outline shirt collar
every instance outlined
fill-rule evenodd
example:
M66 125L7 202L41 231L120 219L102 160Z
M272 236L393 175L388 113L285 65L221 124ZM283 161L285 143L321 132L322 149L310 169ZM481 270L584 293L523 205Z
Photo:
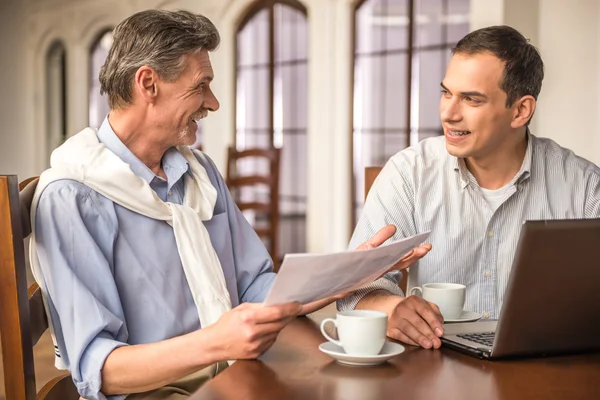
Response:
M117 155L123 161L130 166L133 173L143 179L150 184L154 179L162 179L155 175L153 171L134 155L123 143L114 132L108 120L107 116L98 130L98 139L105 147ZM163 169L168 179L170 187L183 176L187 172L192 176L188 163L184 156L173 146L165 152L162 159Z
M532 163L533 157L533 152L534 142L537 138L529 132L529 128L527 128L527 134L526 132L527 140L527 147L523 163L520 169L515 178L516 182L522 181L529 178L531 170Z
M526 151L521 168L509 184L510 185L529 179L532 162L533 152L533 141L537 139L530 132L528 127L526 132L527 144ZM453 169L460 174L461 184L461 189L463 189L471 183L477 184L476 180L468 170L465 163L464 159L453 156L448 153L448 155L451 159L450 163Z

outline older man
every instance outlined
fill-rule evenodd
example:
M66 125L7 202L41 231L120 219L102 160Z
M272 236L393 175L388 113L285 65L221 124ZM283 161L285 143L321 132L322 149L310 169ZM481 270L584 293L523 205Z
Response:
M440 114L445 136L424 140L415 146L400 152L389 160L371 190L350 244L359 243L382 226L393 224L398 227L397 238L431 229L430 241L433 246L432 253L410 269L409 280L414 286L430 282L455 282L467 285L466 309L481 313L484 318L498 318L510 272L522 221L537 219L600 218L600 168L548 139L537 138L529 132L527 127L534 113L543 78L543 62L537 50L516 30L507 26L494 26L471 32L458 42L441 85ZM414 296L404 297L397 284L398 273L390 274L340 302L338 306L343 309L352 307L384 310L389 313L388 335L404 342L426 348L439 347L443 329L437 307Z
M273 282L272 263L265 248L236 206L211 159L186 147L194 142L198 120L220 107L209 85L214 77L208 53L219 45L219 33L207 18L186 12L148 10L131 16L115 28L113 45L100 74L101 90L108 94L111 112L97 132L88 128L70 139L52 154L52 168L42 174L32 209L33 228L32 261L37 280L44 290L59 363L69 369L81 395L87 399L122 398L122 394L136 393L127 398L178 398L189 395L206 379L225 366L222 361L255 358L271 346L280 330L295 316L316 310L335 299L328 299L304 306L294 303L267 308L260 304ZM377 246L395 232L394 227L387 227L362 246ZM400 267L406 266L427 252L427 247L417 249Z

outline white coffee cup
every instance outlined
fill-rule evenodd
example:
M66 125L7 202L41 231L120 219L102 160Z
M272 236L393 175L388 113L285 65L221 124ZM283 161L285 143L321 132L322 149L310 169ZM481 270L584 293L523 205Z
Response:
M321 333L331 342L343 348L346 354L361 356L370 356L379 354L386 340L388 316L386 312L367 310L352 310L348 311L337 312L335 319L329 318L324 319L321 324ZM330 337L325 330L325 325L329 322L333 323L336 327L339 340L336 340Z
M428 283L418 287L413 287L410 292L411 295L418 291L420 295L423 299L438 305L444 319L455 319L460 318L464 307L466 292L466 286L461 284L451 283Z

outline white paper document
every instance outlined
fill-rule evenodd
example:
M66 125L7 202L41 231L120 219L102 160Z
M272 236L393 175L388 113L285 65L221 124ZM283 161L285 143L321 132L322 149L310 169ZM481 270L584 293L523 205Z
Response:
M411 250L424 242L430 233L426 232L418 235L392 242L370 250L354 251L326 254L289 254L285 256L273 285L264 302L267 306L296 301L305 304L349 291L357 289L373 281L394 265Z

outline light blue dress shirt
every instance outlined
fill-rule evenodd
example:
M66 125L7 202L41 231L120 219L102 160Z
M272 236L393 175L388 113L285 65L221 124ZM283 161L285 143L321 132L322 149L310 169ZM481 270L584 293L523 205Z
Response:
M101 369L109 353L119 346L156 342L182 335L201 328L196 307L192 298L177 249L173 230L166 222L151 219L126 209L78 182L70 180L52 182L41 194L35 222L38 252L43 278L49 294L49 306L61 356L67 365L80 394L87 399L107 399L101 392ZM233 201L223 179L212 161L203 154L195 153L218 193L213 218L204 222L223 269L227 287L234 307L243 302L262 302L273 282L272 262L266 249ZM121 142L106 119L98 131L99 141L129 165L134 173L145 180L163 201L182 204L184 193L184 176L188 171L187 160L174 148L168 149L162 160L167 180L158 177ZM109 395L110 400L124 397Z

